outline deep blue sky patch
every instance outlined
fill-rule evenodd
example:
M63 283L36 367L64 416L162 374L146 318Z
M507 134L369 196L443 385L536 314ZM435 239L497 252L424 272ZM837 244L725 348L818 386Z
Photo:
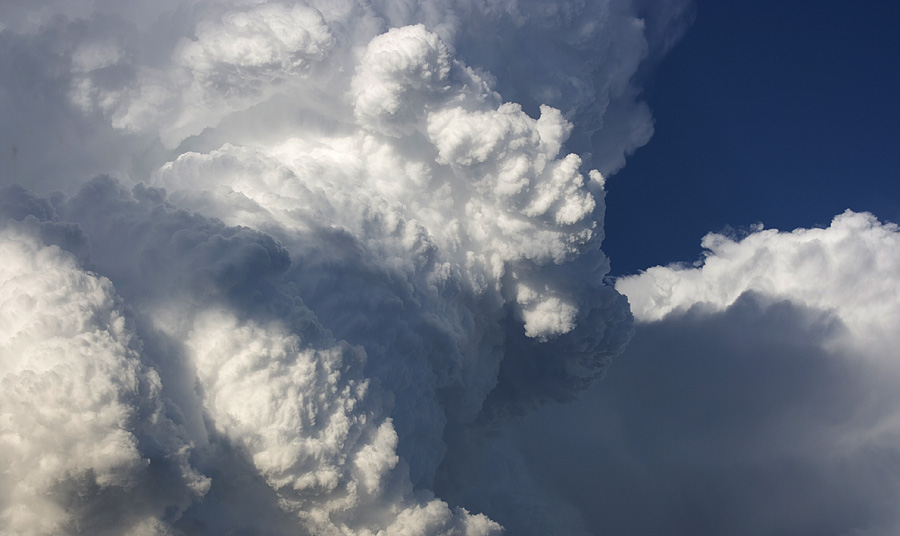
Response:
M611 258L614 274L632 273L652 265L696 260L701 235L731 226L739 229L758 222L781 230L822 225L847 208L875 213L879 218L900 222L900 31L900 3L885 1L849 2L768 2L700 1L694 25L653 74L645 92L655 118L655 135L608 183L605 250Z

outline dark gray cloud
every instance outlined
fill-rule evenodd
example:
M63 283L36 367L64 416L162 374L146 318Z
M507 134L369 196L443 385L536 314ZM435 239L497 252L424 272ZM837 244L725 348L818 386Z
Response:
M522 425L527 465L541 484L574 505L593 534L892 534L897 528L896 500L900 495L898 472L900 452L892 438L897 395L880 371L872 369L858 352L831 350L833 341L846 336L847 328L834 314L747 292L721 313L696 308L655 323L640 324L627 351L613 365L606 379L572 407L548 407Z
M759 228L739 238L712 233L703 238L704 255L696 264L658 267L618 280L615 287L627 294L639 323L634 339L603 388L594 391L583 408L585 419L598 424L588 441L598 452L595 484L580 488L611 507L581 508L596 526L619 530L632 525L663 534L702 533L755 534L894 534L900 524L894 505L900 495L898 458L896 332L899 235L896 224L879 222L872 214L847 211L835 217L830 227L783 232ZM537 441L534 452L547 451L547 444Z

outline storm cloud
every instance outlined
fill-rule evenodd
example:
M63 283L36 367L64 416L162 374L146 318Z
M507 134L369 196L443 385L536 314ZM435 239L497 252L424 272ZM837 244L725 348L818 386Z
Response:
M673 3L655 13L627 2L156 2L13 2L0 7L0 99L4 186L0 199L2 351L0 519L6 530L24 534L498 534L511 522L515 533L545 533L573 523L570 508L529 478L510 472L485 489L473 465L505 444L501 436L513 420L551 401L570 401L600 377L631 336L632 318L625 299L604 281L610 265L602 251L605 177L652 133L652 121L633 79L643 61L663 50L683 26L685 6ZM530 526L517 520L524 500L536 513ZM519 505L503 503L512 489L522 490Z

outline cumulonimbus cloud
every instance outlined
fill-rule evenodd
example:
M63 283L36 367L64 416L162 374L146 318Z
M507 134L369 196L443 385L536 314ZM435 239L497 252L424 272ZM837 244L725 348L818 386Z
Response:
M0 9L0 67L5 75L0 88L5 174L31 188L7 187L2 193L3 311L3 451L2 522L22 533L212 534L233 531L327 534L495 534L522 509L471 507L468 455L480 456L510 418L552 400L570 400L598 377L631 336L631 317L623 297L602 282L610 267L603 252L604 177L651 133L651 120L631 80L651 44L631 2L340 2L232 2L11 2ZM554 524L552 510L542 504L533 530ZM608 142L592 155L590 141L606 134ZM537 505L548 498L537 491L521 495ZM36 423L28 417L39 408L50 416ZM492 494L514 485L501 479Z

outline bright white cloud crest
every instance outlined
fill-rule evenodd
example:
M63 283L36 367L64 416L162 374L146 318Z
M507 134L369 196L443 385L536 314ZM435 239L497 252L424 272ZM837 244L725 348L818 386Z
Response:
M738 241L719 234L708 234L701 243L706 250L701 267L654 267L639 275L620 279L615 286L629 297L635 317L644 321L660 320L670 313L698 306L720 311L731 305L744 293L750 291L777 299L789 299L794 303L832 313L847 327L854 347L862 349L864 354L889 356L891 349L884 341L896 339L896 326L900 316L900 302L893 298L893 291L900 283L900 232L895 224L879 222L872 214L848 211L836 217L828 228L800 229L787 233L774 230L760 230Z
M557 522L538 491L527 493L542 522L516 522L520 507L468 512L467 455L481 456L507 420L549 400L568 400L595 380L630 337L631 318L623 298L601 281L610 267L600 248L604 200L602 172L610 172L650 135L650 118L630 81L649 45L631 2L486 2L234 2L13 2L0 8L2 61L0 144L14 148L3 170L38 193L14 186L3 189L0 275L3 471L0 482L3 529L25 534L215 534L228 532L387 535L488 535L502 532L494 517L525 533ZM527 64L509 64L507 51L528 48ZM590 140L605 137L602 149L592 156ZM486 42L485 23L504 41Z

